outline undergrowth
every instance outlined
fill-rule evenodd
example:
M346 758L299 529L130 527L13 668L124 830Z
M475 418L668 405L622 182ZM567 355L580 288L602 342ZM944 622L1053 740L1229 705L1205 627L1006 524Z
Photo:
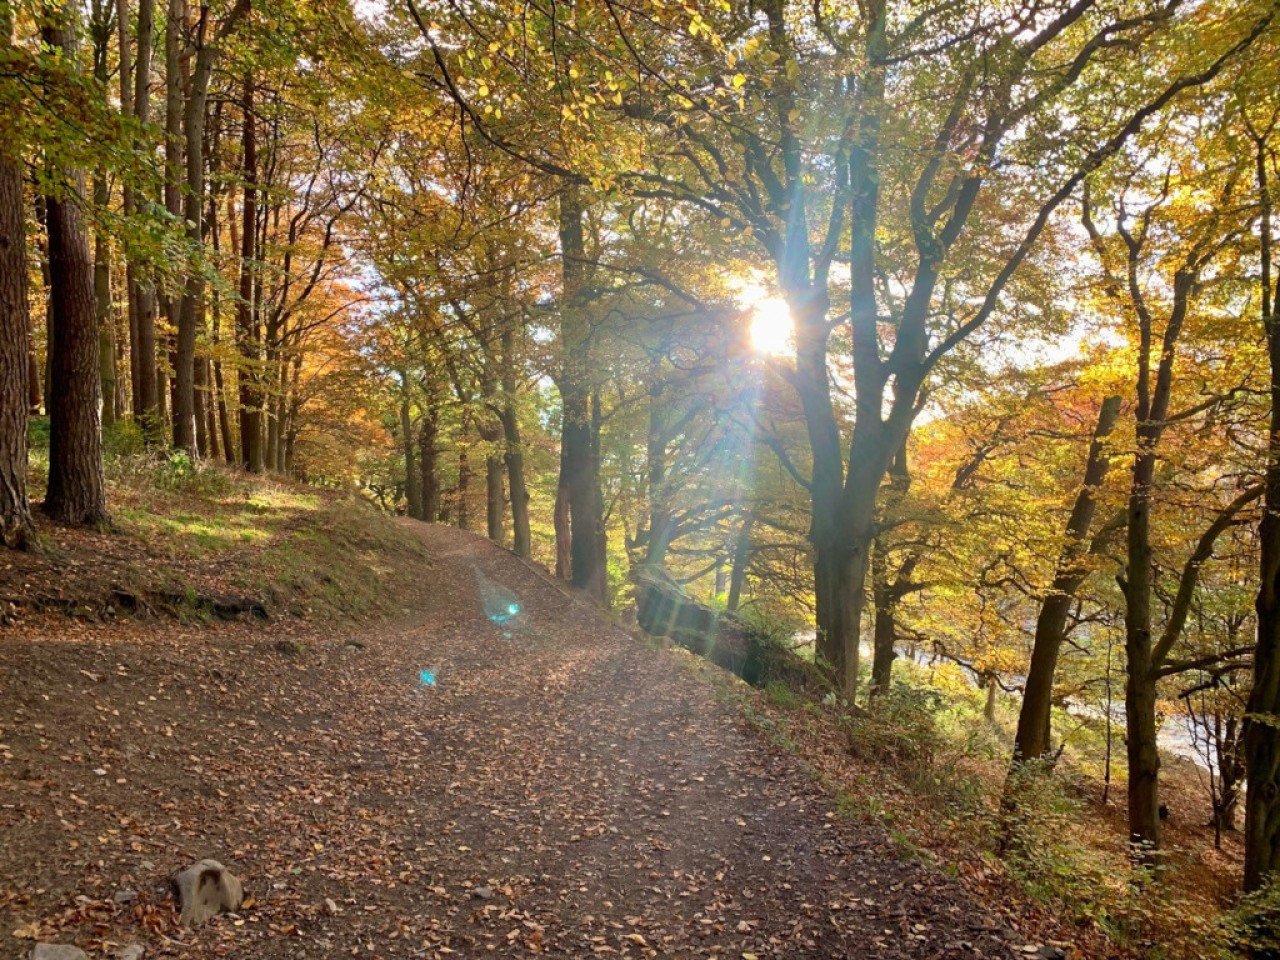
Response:
M932 671L899 661L894 685L868 708L851 709L838 698L809 699L776 683L766 687L763 698L745 699L747 718L773 745L807 757L835 797L839 813L880 823L902 851L933 850L931 858L952 874L1002 878L1017 895L1036 904L1074 939L1074 930L1092 945L1092 955L1146 957L1155 960L1220 960L1241 955L1280 960L1280 891L1266 890L1222 915L1202 897L1191 897L1181 879L1196 857L1195 851L1171 849L1154 868L1130 859L1111 822L1100 821L1094 805L1099 786L1097 765L1075 764L1073 755L1094 732L1079 734L1053 770L1028 769L1014 778L1005 794L1015 703L1001 703L994 719L984 715L984 693L954 682L932 684ZM844 757L820 756L837 749ZM828 732L812 734L815 723Z

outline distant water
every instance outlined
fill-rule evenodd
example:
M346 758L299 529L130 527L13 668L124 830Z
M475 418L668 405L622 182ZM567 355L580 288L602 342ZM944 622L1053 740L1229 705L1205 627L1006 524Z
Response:
M1205 755L1197 748L1190 718L1182 714L1166 718L1157 735L1159 749L1171 756L1189 761L1204 769L1208 769ZM909 659L921 668L930 669L942 663L951 663L926 650L900 648L896 651L901 659ZM1118 749L1123 750L1123 735L1125 723L1125 709L1122 701L1111 700L1110 709ZM1101 704L1089 704L1068 700L1067 711L1075 717L1103 719L1104 715ZM816 636L814 631L801 631L792 638L798 645L812 646ZM870 644L864 643L860 647L860 656L869 659L872 655ZM974 690L978 688L976 679L969 670L963 673ZM1015 683L1025 682L1023 675L1007 678ZM1216 763L1216 753L1209 744L1209 755ZM1116 687L1122 689L1123 679L1119 676ZM1006 694L1020 700L1020 694Z

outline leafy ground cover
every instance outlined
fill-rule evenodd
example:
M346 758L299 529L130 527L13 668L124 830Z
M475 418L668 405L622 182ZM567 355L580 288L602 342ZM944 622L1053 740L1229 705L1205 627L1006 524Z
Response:
M96 957L139 942L150 956L279 958L301 956L426 957L499 955L729 957L1010 957L1048 949L1037 927L972 896L937 866L904 854L881 823L844 815L794 754L763 741L735 697L713 696L716 671L687 655L642 644L538 571L472 533L415 524L431 560L418 563L410 614L374 626L320 618L210 624L69 622L56 632L31 622L0 634L0 818L0 939L5 955L21 955L35 938L78 943ZM191 932L178 929L165 879L174 869L205 855L220 859L241 876L251 897L243 910ZM489 609L496 595L519 612L498 620Z

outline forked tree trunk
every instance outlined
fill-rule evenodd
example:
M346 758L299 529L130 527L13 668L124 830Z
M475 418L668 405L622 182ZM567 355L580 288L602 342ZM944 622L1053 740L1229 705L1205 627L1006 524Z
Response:
M1049 754L1052 693L1057 661L1065 639L1068 614L1076 593L1088 575L1086 558L1089 553L1088 538L1096 511L1098 493L1109 469L1109 456L1104 442L1114 429L1120 408L1121 397L1107 397L1101 405L1086 463L1082 487L1077 495L1067 522L1064 542L1053 583L1042 602L1038 615L1030 665L1024 689L1013 753L1014 761L1036 760Z
M1194 284L1194 272L1180 269L1173 285L1173 307L1167 321L1154 384L1150 375L1153 335L1149 314L1142 312L1138 365L1136 419L1136 453L1133 460L1127 515L1127 545L1124 583L1127 672L1125 689L1127 758L1129 767L1128 809L1131 840L1142 854L1159 848L1161 841L1159 786L1160 759L1157 741L1156 705L1160 663L1153 646L1152 619L1153 570L1150 531L1157 449L1168 415L1175 349ZM1130 256L1136 258L1139 249L1131 244Z
M51 347L51 430L49 479L44 509L53 519L72 524L95 525L109 522L106 504L100 413L101 396L98 331L94 297L93 264L81 206L86 202L84 176L81 170L66 168L54 172L65 193L47 197L51 296L56 319ZM70 6L44 27L45 41L73 62L75 55L75 33Z
M1273 289L1272 204L1268 176L1269 155L1267 137L1256 138L1256 172L1261 204L1260 231L1262 269L1261 278L1261 315L1268 348L1271 377L1271 417L1264 492L1264 508L1259 530L1260 552L1260 587L1256 602L1258 624L1252 688L1247 705L1244 736L1246 774L1244 890L1253 892L1280 875L1280 318L1276 300L1280 300L1280 280Z

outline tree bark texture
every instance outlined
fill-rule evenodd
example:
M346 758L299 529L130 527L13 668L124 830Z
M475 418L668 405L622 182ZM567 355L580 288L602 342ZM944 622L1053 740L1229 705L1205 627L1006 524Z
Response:
M49 482L43 510L58 521L79 525L97 525L109 522L106 503L100 412L101 396L99 357L99 335L95 306L92 257L81 207L86 202L84 173L67 167L54 172L62 188L61 195L47 197L50 276L50 292L55 322L51 347L50 417L51 421ZM75 56L75 31L67 21L70 10L44 27L46 44L63 50L69 60Z
M583 228L584 207L577 186L566 184L560 197L560 234L563 278L562 321L562 364L560 384L563 411L561 432L562 462L569 510L571 570L569 582L602 603L605 598L605 559L600 549L603 531L591 404L593 368L590 324L585 311L586 258Z
M20 158L11 152L13 145L0 142L0 543L9 548L28 549L37 545L27 492L28 420L31 363L29 350L30 326L28 295L23 180ZM12 23L10 6L0 4L0 48L11 44Z

